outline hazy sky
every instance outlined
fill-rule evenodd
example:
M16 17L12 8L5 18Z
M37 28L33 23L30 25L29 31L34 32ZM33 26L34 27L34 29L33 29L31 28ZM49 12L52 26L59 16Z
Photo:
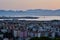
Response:
M0 0L0 10L3 9L7 9L12 10L10 9L21 10L34 9L60 9L60 0Z

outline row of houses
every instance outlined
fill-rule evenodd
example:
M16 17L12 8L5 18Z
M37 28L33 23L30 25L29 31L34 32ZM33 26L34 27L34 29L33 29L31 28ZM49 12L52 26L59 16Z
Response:
M19 20L5 20L1 21L0 19L0 39L3 38L5 40L28 40L33 37L39 37L44 36L53 38L58 36L59 38L60 36L60 21L59 20L45 21L33 21Z

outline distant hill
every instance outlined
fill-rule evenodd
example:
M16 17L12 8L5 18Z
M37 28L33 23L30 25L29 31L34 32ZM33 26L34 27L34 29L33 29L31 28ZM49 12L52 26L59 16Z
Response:
M0 10L0 16L60 16L60 9L56 10L49 10L37 9L33 9L35 10L31 10L21 11L23 10L18 11L8 10L9 11L4 10Z

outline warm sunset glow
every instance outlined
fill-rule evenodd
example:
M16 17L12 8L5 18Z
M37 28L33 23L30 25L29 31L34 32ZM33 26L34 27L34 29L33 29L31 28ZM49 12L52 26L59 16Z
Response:
M34 9L60 9L60 0L0 0L0 9L8 9L11 10L9 9L21 10Z

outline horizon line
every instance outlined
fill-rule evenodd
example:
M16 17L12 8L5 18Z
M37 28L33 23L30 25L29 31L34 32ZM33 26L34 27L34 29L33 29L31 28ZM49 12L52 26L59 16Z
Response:
M23 11L32 10L60 10L60 9L0 9L0 10L4 10L9 11L10 10L14 11L18 10L19 12L19 10Z

